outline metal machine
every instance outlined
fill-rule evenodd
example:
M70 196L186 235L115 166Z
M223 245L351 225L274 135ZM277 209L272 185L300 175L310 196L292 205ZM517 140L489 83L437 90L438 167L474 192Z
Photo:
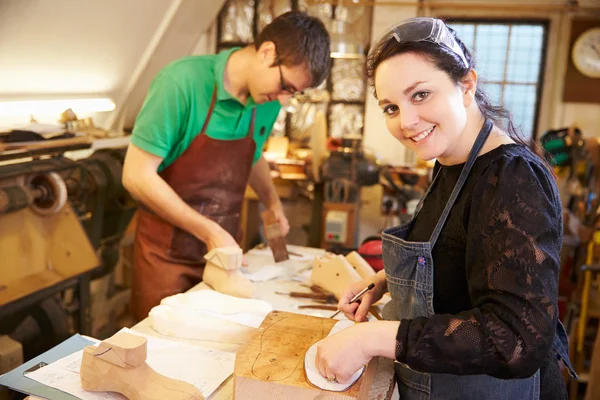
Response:
M113 283L112 273L119 259L119 245L121 237L135 209L135 204L121 185L122 165L126 149L106 149L95 151L90 157L75 161L61 155L66 149L53 149L51 154L40 155L32 160L0 166L0 248L3 253L0 272L0 334L8 334L14 339L22 343L26 359L47 349L69 336L74 331L99 337L112 334L115 319L107 316L101 324L91 318L92 301L106 302L123 290ZM99 299L93 299L89 282L102 279L109 281Z
M349 135L342 138L340 144L331 151L328 159L324 161L322 168L322 177L324 184L323 222L324 229L322 238L323 242L322 247L328 247L342 252L346 249L358 248L360 192L362 187L374 185L379 182L380 165L373 155L365 153L362 147L362 135Z

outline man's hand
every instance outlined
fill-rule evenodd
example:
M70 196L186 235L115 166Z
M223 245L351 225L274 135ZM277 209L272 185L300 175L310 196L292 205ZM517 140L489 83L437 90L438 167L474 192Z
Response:
M203 235L197 236L199 240L203 241L206 244L208 252L215 248L226 247L232 246L239 247L239 245L233 237L224 229L219 225L217 223L213 222L209 228L209 233L205 236Z
M286 236L289 232L290 228L289 222L284 213L282 205L270 175L270 168L264 157L261 157L254 166L251 173L249 180L250 185L266 208L270 210L275 214L276 218L280 225L282 236Z
M280 203L279 205L272 208L271 209L273 212L280 226L282 236L286 236L289 232L290 228L289 222L283 210L283 208Z

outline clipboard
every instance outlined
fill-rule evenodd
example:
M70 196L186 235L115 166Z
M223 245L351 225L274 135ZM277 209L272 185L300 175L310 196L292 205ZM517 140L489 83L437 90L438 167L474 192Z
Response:
M25 373L33 371L44 366L83 349L85 347L95 343L78 334L76 334L53 348L27 362L15 369L5 374L0 376L0 385L5 386L12 390L50 400L76 400L79 398L45 385L26 377Z

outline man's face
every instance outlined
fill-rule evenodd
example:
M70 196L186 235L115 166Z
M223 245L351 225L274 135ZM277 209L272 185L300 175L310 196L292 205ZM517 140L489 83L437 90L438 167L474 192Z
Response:
M257 52L257 61L250 76L248 85L251 97L258 104L276 100L280 101L281 104L286 104L293 95L301 92L310 87L312 80L308 69L305 65L289 66L283 65L280 61L275 46L272 42L264 42Z

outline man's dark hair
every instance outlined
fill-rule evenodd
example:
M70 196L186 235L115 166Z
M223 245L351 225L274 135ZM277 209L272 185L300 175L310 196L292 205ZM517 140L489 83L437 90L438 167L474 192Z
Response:
M328 74L330 69L330 39L326 28L322 21L303 12L291 11L277 17L258 34L254 43L256 49L258 50L262 43L269 41L274 43L282 65L291 66L306 65L312 78L312 87L318 86Z

